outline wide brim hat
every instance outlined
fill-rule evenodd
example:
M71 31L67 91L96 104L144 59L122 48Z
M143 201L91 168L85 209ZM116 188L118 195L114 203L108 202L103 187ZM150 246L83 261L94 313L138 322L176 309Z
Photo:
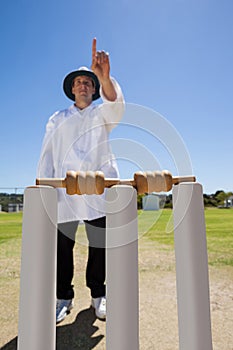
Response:
M75 96L72 92L72 90L73 80L78 76L87 76L91 78L94 82L95 88L95 92L92 97L92 100L95 100L99 98L100 96L99 90L100 88L100 84L98 79L94 72L86 67L80 67L79 69L68 74L65 78L63 82L63 88L64 92L68 98L74 101L75 101Z

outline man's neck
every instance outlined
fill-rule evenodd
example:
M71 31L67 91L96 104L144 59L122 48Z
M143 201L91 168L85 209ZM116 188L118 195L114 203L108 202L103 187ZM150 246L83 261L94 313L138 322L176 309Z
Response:
M86 108L91 105L92 101L91 102L81 101L75 101L75 104L74 105L81 110L85 109Z

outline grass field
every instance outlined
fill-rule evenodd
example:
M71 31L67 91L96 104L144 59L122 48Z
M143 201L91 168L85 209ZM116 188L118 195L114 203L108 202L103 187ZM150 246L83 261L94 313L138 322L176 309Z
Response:
M205 209L207 241L209 261L209 265L220 266L233 266L233 210L229 209ZM161 245L161 249L173 249L174 241L172 227L172 210L166 209L168 210L156 211L139 211L139 236L143 236L148 239L156 242ZM19 258L20 254L21 238L22 213L0 213L0 255L1 259L5 257L12 258L12 257Z
M178 349L175 277L174 241L172 227L172 210L167 209L162 211L138 211L139 241L140 302L140 335L141 349L161 349L165 350ZM210 290L212 318L213 340L215 350L232 350L232 316L233 240L233 209L205 209L208 253L210 268ZM6 350L16 350L16 346L18 330L18 316L20 277L22 220L22 213L0 213L0 309L4 311L0 315L1 334L0 339L0 348ZM89 295L85 283L85 272L86 248L81 244L76 244L75 249L77 264L74 284L76 288L77 297L74 309L67 321L59 327L57 339L58 349L84 349L85 347L77 347L77 343L85 344L86 349L95 348L100 350L104 349L105 324L97 319L93 325L93 316L89 311ZM84 226L80 226L81 239L85 237ZM96 347L86 345L92 343L100 339ZM152 342L157 345L152 347Z
M209 265L220 266L226 265L233 266L233 210L229 209L214 209L205 209L206 229L207 241ZM143 212L140 216L139 212L139 233L148 222L152 222L146 234L147 238L162 244L168 247L174 247L174 237L172 229L172 210L164 210L160 213L161 215L156 220L152 221L153 212Z

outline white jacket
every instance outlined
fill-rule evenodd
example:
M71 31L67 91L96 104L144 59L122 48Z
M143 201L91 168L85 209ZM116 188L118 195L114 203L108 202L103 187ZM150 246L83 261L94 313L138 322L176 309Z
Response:
M67 170L82 171L103 171L106 177L119 177L118 168L109 144L109 133L117 124L122 118L124 111L124 99L120 87L116 81L112 78L117 94L117 99L113 102L108 101L103 94L101 87L100 94L104 103L98 105L92 104L83 110L80 110L73 105L69 108L65 110L57 112L51 116L47 124L40 157L37 174L37 178L65 178ZM58 189L58 223L79 220L90 220L101 217L105 215L105 204L104 195L67 195L65 189Z

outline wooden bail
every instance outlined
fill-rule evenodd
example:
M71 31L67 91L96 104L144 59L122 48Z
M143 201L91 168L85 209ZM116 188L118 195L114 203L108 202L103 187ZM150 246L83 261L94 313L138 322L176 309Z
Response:
M141 194L148 193L148 186L147 177L145 172L139 171L134 174L135 187L136 187L138 194Z
M67 194L72 195L77 194L77 184L76 177L77 173L74 171L67 171L66 176L66 192Z
M130 185L137 189L138 194L141 194L155 192L167 192L171 190L173 185L183 182L195 182L196 180L195 176L191 175L182 177L178 176L172 177L172 175L169 171L166 170L162 171L150 171L144 172L140 171L135 173L133 179L129 179L121 180L117 178L105 178L103 172L99 171L94 172L90 171L85 172L83 171L67 171L66 178L62 179L58 178L48 178L36 179L36 184L56 187L66 188L67 194L72 195L76 194L80 195L85 194L102 194L105 189L118 184L121 185Z
M103 193L105 188L105 183L104 176L103 172L97 171L98 172L89 171L85 172L81 171L76 172L74 171L68 171L67 170L65 182L66 180L65 188L66 186L66 193L70 195L79 194L77 195L88 194L86 195L98 194L98 195Z
M167 192L171 190L172 186L172 174L166 170L162 171L156 171L138 172L134 174L134 179L138 194L141 194L155 192Z

